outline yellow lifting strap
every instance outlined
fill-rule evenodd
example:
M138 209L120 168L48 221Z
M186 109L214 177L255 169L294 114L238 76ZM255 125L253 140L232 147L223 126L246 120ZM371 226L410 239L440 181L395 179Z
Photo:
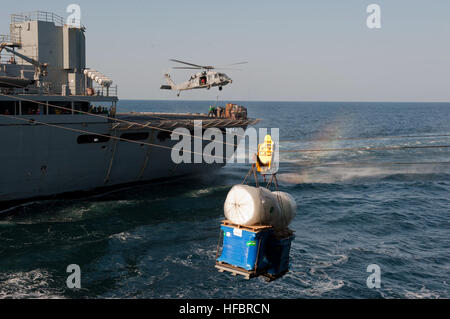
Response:
M274 147L272 139L270 135L266 135L264 139L264 143L258 145L257 158L256 163L257 171L261 173L264 173L270 170L272 162L273 156L273 147Z

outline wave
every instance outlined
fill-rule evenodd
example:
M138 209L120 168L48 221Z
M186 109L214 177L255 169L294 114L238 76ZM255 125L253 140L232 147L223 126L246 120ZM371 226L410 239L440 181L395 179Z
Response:
M49 287L54 281L49 273L45 270L40 269L36 269L28 272L21 272L0 274L0 299L9 298L17 299L30 298L41 298L57 299L64 298L61 291L54 291L56 290Z
M436 292L431 291L424 287L422 287L419 291L415 291L415 292L407 290L405 290L404 295L406 298L413 299L436 299L440 298L440 295Z
M410 165L403 167L399 167L394 165L390 167L383 167L369 166L363 167L359 166L349 167L327 167L307 168L298 173L293 172L287 173L281 173L277 175L278 181L285 184L320 183L335 183L346 182L354 180L377 180L389 178L405 180L404 179L410 180L412 177L414 180L423 179L441 179L450 177L450 170L449 166L434 165L430 164L429 166L419 165Z

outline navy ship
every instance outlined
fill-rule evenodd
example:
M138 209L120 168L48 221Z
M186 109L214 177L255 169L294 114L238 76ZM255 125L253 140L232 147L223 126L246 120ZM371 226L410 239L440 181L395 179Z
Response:
M225 160L221 163L174 163L171 158L171 149L178 142L171 140L171 132L178 127L184 127L194 132L194 120L202 120L202 128L217 127L225 134L231 128L245 128L258 120L210 117L205 114L128 113L120 114L115 111L118 101L117 88L113 80L94 68L86 66L85 39L86 27L65 24L63 18L53 13L39 11L25 14L12 14L9 34L0 36L0 141L2 148L0 155L0 202L20 201L54 196L60 194L99 190L120 185L169 178L177 176L210 172L225 166ZM202 141L203 146L211 141Z

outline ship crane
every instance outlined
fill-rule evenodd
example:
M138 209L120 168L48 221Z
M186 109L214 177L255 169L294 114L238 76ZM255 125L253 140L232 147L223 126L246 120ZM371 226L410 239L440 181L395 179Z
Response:
M35 67L35 80L38 80L41 84L42 82L42 78L46 77L48 74L47 66L48 68L48 63L42 63L34 59L17 52L7 47L6 43L2 43L1 45L0 43L0 54L3 49L12 54L18 57L31 64Z

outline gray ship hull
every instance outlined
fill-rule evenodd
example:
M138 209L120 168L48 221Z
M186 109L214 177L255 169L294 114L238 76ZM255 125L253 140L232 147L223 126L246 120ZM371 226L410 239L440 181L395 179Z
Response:
M110 139L105 142L79 144L78 137L83 134L59 128L2 117L0 121L0 141L3 150L0 154L0 202L52 196L64 193L95 190L104 187L168 178L190 174L199 174L219 169L225 165L221 163L209 164L205 163L193 164L188 163L176 164L171 160L171 149ZM123 133L112 130L113 123L87 115L59 115L57 116L21 116L51 124L104 135L119 135ZM134 129L127 129L127 133L133 132L148 133L148 138L142 142L171 147L177 142L167 138L163 140L156 138L162 130L141 127Z
M211 164L205 163L193 164L189 163L175 164L171 157L172 147L179 142L170 140L170 132L181 126L193 132L194 120L203 120L203 128L220 128L223 135L226 128L238 127L245 128L252 122L236 113L210 118L204 114L171 114L139 113L117 114L117 84L97 69L86 66L86 30L84 26L64 23L65 19L49 12L38 11L11 15L10 34L1 36L0 51L3 55L0 62L0 202L23 200L74 192L87 191L126 184L207 172L225 166L224 162ZM210 141L202 141L205 146Z

